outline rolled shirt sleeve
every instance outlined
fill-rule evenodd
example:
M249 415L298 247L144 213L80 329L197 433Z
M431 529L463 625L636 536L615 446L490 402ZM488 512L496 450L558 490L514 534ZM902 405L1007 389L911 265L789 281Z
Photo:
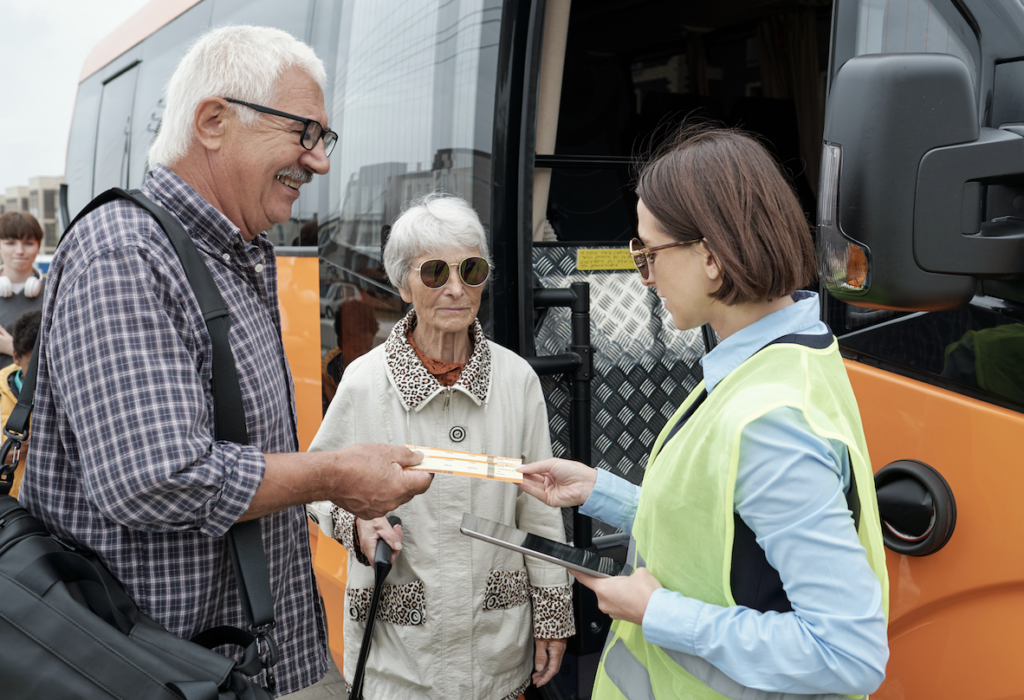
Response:
M868 563L845 502L850 473L846 446L816 437L798 410L782 407L747 425L742 435L735 498L736 511L754 532L770 564L778 571L794 611L762 613L742 606L719 607L662 588L652 595L641 626L649 643L703 657L739 683L759 689L778 692L859 694L876 690L884 678L888 649L880 583Z

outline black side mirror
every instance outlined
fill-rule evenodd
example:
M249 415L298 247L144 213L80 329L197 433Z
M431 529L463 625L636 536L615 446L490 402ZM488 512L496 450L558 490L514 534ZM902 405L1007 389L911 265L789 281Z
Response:
M1024 219L1002 215L1010 212L1005 203L1024 193L1024 129L1014 126L998 129L980 127L971 75L962 60L945 54L882 54L850 59L835 76L826 117L819 208L819 272L826 287L836 298L859 306L900 310L939 310L959 307L971 301L979 279L1024 277Z

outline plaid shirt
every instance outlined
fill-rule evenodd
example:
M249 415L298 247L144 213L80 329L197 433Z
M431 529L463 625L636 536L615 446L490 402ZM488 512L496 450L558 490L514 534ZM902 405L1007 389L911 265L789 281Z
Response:
M238 371L250 446L214 441L211 391L211 343L199 306L167 236L147 212L125 200L108 203L79 222L55 255L48 277L30 449L21 501L60 539L98 554L143 611L184 639L217 625L245 626L223 534L245 513L265 473L264 453L296 452L297 440L292 380L282 344L274 246L262 235L247 244L231 222L167 168L160 166L148 173L143 192L178 218L197 246L230 309L230 340ZM312 572L304 508L294 507L261 519L272 585L280 661L275 668L278 695L293 692L318 681L327 671L325 626Z

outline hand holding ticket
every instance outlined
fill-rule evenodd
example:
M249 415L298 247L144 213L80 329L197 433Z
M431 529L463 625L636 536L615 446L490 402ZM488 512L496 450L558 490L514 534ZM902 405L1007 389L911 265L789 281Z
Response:
M451 474L519 483L523 480L522 474L516 470L522 463L521 458L511 458L410 445L405 446L411 450L424 453L424 458L419 465L408 467L406 469L423 471L440 474Z

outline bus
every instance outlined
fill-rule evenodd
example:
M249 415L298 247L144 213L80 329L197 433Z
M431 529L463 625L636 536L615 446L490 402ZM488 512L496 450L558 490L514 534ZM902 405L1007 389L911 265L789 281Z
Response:
M321 359L338 345L336 300L344 294L373 305L384 338L404 307L381 271L381 236L406 202L429 191L456 193L471 203L488 229L496 274L479 312L487 336L531 360L578 350L575 365L540 362L554 451L640 483L655 436L701 376L700 358L717 340L708 330L677 331L655 295L642 286L624 249L636 226L634 176L637 160L679 121L705 118L756 133L778 159L818 234L823 317L839 338L861 410L878 487L892 590L889 629L891 656L885 681L874 699L1021 697L1016 622L1024 611L1024 543L1016 535L1016 497L1024 485L1013 445L1024 432L1024 387L1018 383L1024 314L1020 230L1024 221L1024 160L1015 157L1024 131L1024 6L999 0L298 0L155 0L94 48L83 66L69 139L62 207L66 222L94 196L112 186L138 187L145 177L147 149L161 121L166 81L192 40L207 29L231 23L277 26L313 46L327 67L326 107L339 141L328 172L303 189L289 220L267 231L280 257L284 342L295 377L301 446L309 445L323 414ZM584 589L576 588L577 630L560 674L542 691L546 697L587 698L609 622ZM345 605L345 551L311 526L315 570L328 615L331 650L340 668ZM623 537L605 526L566 511L567 536L578 545L619 552ZM575 310L551 303L589 296L589 338L573 337Z

